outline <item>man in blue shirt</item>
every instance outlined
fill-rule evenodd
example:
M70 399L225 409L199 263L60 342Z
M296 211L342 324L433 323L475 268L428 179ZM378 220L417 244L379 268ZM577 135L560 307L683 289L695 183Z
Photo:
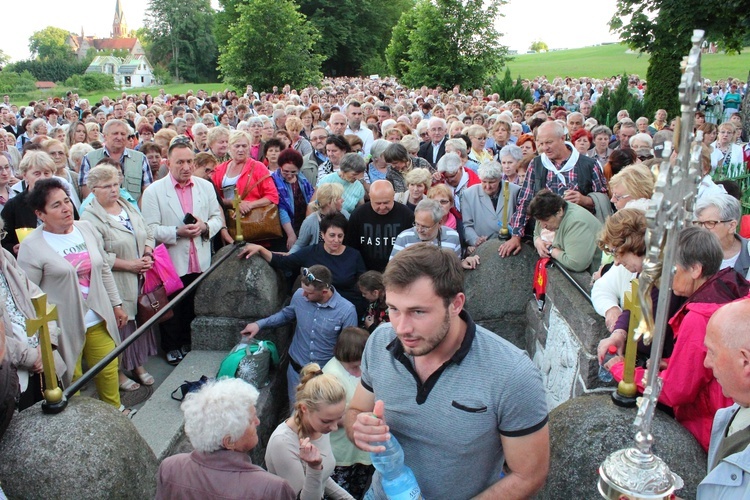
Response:
M301 286L294 294L289 305L278 312L268 317L247 325L241 333L245 336L254 337L262 328L275 328L296 320L296 328L289 350L289 365L287 370L288 392L290 406L294 405L296 388L299 383L299 373L302 367L313 362L323 366L332 358L335 345L341 330L348 326L357 326L357 314L354 306L340 295L331 284L332 276L328 268L321 265L316 265L301 270Z

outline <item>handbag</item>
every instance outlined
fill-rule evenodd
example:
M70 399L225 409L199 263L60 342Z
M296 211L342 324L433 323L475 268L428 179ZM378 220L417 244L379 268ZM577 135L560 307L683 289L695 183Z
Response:
M190 393L195 392L199 390L208 382L213 379L210 379L204 375L197 381L186 381L171 393L171 398L177 401L183 401L186 396ZM176 396L179 391L180 394Z
M282 232L278 208L276 204L271 203L265 206L252 209L248 214L241 216L241 225L242 235L245 241L249 242L273 239L282 237ZM234 209L229 209L228 212L230 222L228 229L232 238L236 237L236 219L237 215ZM267 174L248 187L246 184L241 197L243 199L260 183L269 178L272 174Z
M144 292L143 288L137 299L137 311L136 320L138 325L142 325L152 317L160 310L166 306L169 301L167 292L164 284L159 284L156 288L149 292ZM163 322L173 317L174 313L171 309L159 318L159 323Z

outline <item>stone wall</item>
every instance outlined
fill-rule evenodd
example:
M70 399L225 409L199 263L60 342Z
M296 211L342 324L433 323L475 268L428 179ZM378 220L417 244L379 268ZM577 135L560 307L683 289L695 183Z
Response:
M593 391L603 390L598 377L598 364L596 358L596 347L606 331L603 319L596 314L588 298L554 265L548 269L547 299L543 310L539 311L532 292L534 268L539 256L531 245L524 244L519 255L502 259L497 256L500 240L490 240L477 249L481 263L478 271L466 271L465 286L467 296L466 309L477 323L494 332L527 352L541 370L548 393L548 402L550 410L573 397ZM569 273L585 292L590 292L590 275L586 273Z
M611 391L614 385L603 384L598 378L598 362L596 356L598 343L607 333L603 318L596 313L588 298L569 280L557 266L553 265L548 270L548 284L546 301L543 310L539 311L536 301L527 301L526 316L526 336L529 347L528 351L537 366L541 370L548 394L548 403L550 411L569 399L591 392ZM586 292L590 291L590 275L586 273L568 273Z
M249 323L276 313L288 303L284 277L259 256L255 256L250 259L239 259L231 257L200 284L195 297L195 309L196 317L191 326L193 349L199 350L227 352L239 342L241 330ZM281 358L280 366L271 371L271 383L261 390L257 408L261 423L258 430L259 444L251 454L254 463L264 465L265 445L278 424L288 415L286 372L288 361L286 354L293 335L294 325L290 324L276 329L262 330L255 338L274 341ZM190 444L183 436L169 454L182 452L190 449Z

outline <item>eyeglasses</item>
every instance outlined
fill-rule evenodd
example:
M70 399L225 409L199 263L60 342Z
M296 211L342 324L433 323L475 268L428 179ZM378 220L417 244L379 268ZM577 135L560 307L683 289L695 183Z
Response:
M425 226L420 224L414 221L413 226L417 232L426 232L434 228L439 222L437 222L430 226Z
M309 284L316 282L323 284L327 288L331 288L330 284L315 277L315 275L307 268L302 267L301 270L302 282Z
M730 220L719 220L721 221L713 220L702 221L696 220L692 221L693 225L703 227L707 229L714 229L717 224L722 223L727 223L732 222L731 218Z
M0 240L4 239L7 235L8 234L6 230L0 230Z
M110 184L99 186L94 186L93 189L111 190L115 188L119 189L120 186L119 183L112 183L114 184Z
M448 199L439 199L441 200L434 199L434 201L436 201L442 205L448 205L452 202Z
M617 254L617 247L609 248L611 247L605 247L604 250L605 253L609 255L614 256Z
M613 195L612 198L616 201L621 201L619 200L630 198L631 196L627 194L623 194L625 195Z

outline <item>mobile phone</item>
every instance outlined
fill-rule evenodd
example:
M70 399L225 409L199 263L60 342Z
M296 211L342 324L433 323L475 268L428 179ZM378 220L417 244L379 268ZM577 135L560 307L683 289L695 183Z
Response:
M187 213L184 218L183 221L185 224L193 224L197 223L197 219L190 213Z

